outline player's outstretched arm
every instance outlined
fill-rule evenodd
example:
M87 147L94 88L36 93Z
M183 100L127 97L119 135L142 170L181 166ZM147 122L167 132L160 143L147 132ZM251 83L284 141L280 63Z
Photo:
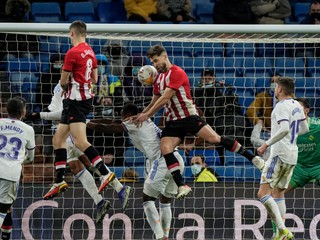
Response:
M125 126L124 128L123 124L115 123L109 124L99 123L95 123L90 121L90 122L87 123L87 128L102 132L106 134L123 133L125 132Z
M143 113L147 112L149 109L153 107L153 106L157 101L160 97L160 95L153 95L153 96L150 103L149 104L142 112Z

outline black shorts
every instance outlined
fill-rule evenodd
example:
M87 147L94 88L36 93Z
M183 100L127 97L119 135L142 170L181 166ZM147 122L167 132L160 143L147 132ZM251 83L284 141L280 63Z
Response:
M196 135L200 130L203 127L208 124L203 120L203 119L196 115L192 115L194 116L187 117L183 119L171 121L169 121L165 123L165 127L162 132L162 137L178 137L183 141L185 136L188 134Z
M68 99L64 99L63 102L63 110L61 120L60 122L64 124L68 124L72 123L81 122L85 123L86 121L86 117L89 113L92 105L92 99L89 99L81 101L72 100Z

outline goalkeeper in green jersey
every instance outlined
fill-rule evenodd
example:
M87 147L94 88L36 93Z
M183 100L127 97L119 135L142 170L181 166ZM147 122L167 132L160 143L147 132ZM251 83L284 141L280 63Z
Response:
M297 101L303 106L304 110L309 126L309 132L298 137L297 141L298 149L299 149L297 165L295 167L289 186L286 191L286 193L298 187L303 187L312 180L316 180L318 184L320 181L320 141L319 143L320 135L320 119L313 117L307 117L310 110L310 105L308 99L298 98Z
M307 117L310 110L310 105L308 100L303 98L297 98L296 100L302 105L304 110L309 127L309 132L305 134L299 136L297 140L298 150L298 160L293 172L293 174L288 187L284 193L287 193L298 187L303 187L312 180L316 180L319 185L320 181L320 141L319 143L320 135L320 119L313 117ZM272 221L274 236L276 235L276 225Z

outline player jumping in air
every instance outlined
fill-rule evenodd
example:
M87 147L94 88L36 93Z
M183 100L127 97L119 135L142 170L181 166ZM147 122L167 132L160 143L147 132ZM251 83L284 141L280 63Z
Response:
M154 94L151 102L135 120L136 124L140 124L148 119L165 106L167 115L165 127L163 130L161 141L161 152L172 175L174 180L178 187L178 194L177 198L182 198L191 192L191 188L184 183L179 170L179 162L174 154L174 150L181 142L188 133L198 136L212 144L220 144L229 151L238 153L246 157L258 168L262 169L264 165L264 161L260 156L255 156L234 139L219 136L203 119L198 116L197 110L190 93L190 83L187 75L184 70L170 62L165 48L159 45L155 45L148 50L147 54L152 64L157 70L159 74L157 79L154 84Z
M104 200L99 193L92 175L84 168L83 164L88 168L92 167L90 162L85 155L85 154L75 147L73 142L72 137L69 136L66 142L67 152L67 162L69 166L71 171L77 179L78 179L94 201L97 206L97 216L96 221L98 222L102 220L108 209L110 205L108 201ZM61 119L62 110L63 110L62 104L63 100L62 89L59 83L54 88L53 96L50 104L48 108L50 112L33 113L29 118L33 120L40 119L58 121ZM120 200L122 204L122 208L125 209L128 203L129 197L132 191L131 187L122 185L117 178L115 178L109 183L111 187L117 191ZM44 199L50 199L58 195L58 191L56 194L49 194L44 196ZM109 173L111 171L108 169Z
M148 222L152 229L157 239L168 239L172 217L171 206L171 200L177 193L177 186L168 170L164 159L161 154L160 147L160 139L162 131L149 119L143 122L141 127L137 127L130 118L138 114L138 109L136 105L129 103L124 106L122 112L122 123L111 122L107 124L91 122L87 123L87 127L99 131L103 132L106 134L127 132L134 146L142 152L144 153L150 163L151 168L147 169L148 175L145 181L143 191L143 206ZM184 161L176 149L173 153L179 164L178 172L182 173L184 169ZM160 197L160 216L155 205L155 200Z

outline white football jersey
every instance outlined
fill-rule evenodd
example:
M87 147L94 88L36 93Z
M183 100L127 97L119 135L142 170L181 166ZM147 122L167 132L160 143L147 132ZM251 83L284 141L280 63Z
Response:
M271 146L271 157L278 155L283 162L286 163L295 165L297 161L298 153L298 148L296 143L299 131L299 126L301 121L305 119L305 115L302 106L296 100L290 99L284 99L286 100L279 101L272 112L271 117L271 139L280 128L280 121L289 121L290 130L288 134L280 140Z
M160 139L162 131L163 130L159 129L151 119L147 119L149 120L143 122L141 127L137 127L134 123L130 123L129 121L123 122L123 124L125 127L128 133L132 143L135 147L145 154L146 157L152 162L152 161L157 159L161 156L160 147Z
M50 105L49 104L48 109L52 112L61 111L63 110L63 106L62 102L64 98L63 99L62 93L63 91L61 87L60 82L54 87L53 94Z
M31 150L35 148L35 136L34 129L30 126L18 120L14 119L6 118L2 118L0 121L0 178L12 181L19 181L21 174L22 167L21 165L26 157L26 150Z

